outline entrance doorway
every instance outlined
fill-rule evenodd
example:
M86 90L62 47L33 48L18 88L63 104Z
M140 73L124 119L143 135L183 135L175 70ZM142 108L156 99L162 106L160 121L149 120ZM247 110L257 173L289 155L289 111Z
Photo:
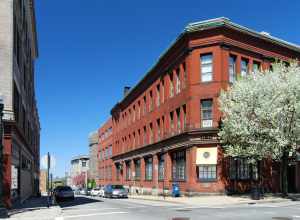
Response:
M296 185L296 165L294 164L292 164L288 166L287 176L288 182L288 192L291 193L295 193L297 192Z

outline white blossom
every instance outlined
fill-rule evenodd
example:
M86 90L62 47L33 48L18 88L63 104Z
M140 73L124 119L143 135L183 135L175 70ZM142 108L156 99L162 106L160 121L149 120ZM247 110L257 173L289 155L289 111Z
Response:
M222 124L222 128L219 133L220 138L225 150L225 154L229 156L234 156L245 157L257 160L265 158L272 158L275 160L280 160L285 152L295 154L297 149L299 149L300 137L300 69L297 62L293 61L289 67L282 63L277 63L273 65L273 71L256 72L238 80L226 91L222 91L219 99L220 105L220 109L223 113Z

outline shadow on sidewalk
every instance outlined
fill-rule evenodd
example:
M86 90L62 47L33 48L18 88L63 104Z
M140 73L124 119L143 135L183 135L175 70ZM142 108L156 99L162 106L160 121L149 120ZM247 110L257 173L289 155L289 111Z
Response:
M101 200L97 200L92 198L77 196L79 197L74 197L76 198L72 201L65 201L56 203L62 208L64 208L71 207L81 205L92 203L104 202Z
M41 196L43 197L33 197L26 200L22 203L19 203L19 202L13 205L12 209L8 211L9 216L16 214L22 213L30 211L40 210L43 209L48 208L47 201L47 197L45 196Z

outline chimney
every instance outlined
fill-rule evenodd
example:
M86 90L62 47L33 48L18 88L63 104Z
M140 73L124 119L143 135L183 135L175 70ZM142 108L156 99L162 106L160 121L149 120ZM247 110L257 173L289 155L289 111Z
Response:
M124 97L127 96L131 88L132 87L126 86L124 88Z

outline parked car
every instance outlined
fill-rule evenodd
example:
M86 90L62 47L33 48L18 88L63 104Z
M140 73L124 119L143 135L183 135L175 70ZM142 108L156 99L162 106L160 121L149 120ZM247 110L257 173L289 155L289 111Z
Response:
M104 187L104 197L107 198L128 198L128 192L123 185L113 185L109 184Z
M82 195L88 195L87 191L88 190L84 188L79 190L81 191L79 192L81 196Z
M100 194L101 188L97 187L99 188L95 188L91 190L90 195L93 196L100 196Z
M67 200L67 199L72 200L74 200L74 192L71 187L67 186L59 186L55 188L53 192L54 194L54 198L55 196L56 201Z

